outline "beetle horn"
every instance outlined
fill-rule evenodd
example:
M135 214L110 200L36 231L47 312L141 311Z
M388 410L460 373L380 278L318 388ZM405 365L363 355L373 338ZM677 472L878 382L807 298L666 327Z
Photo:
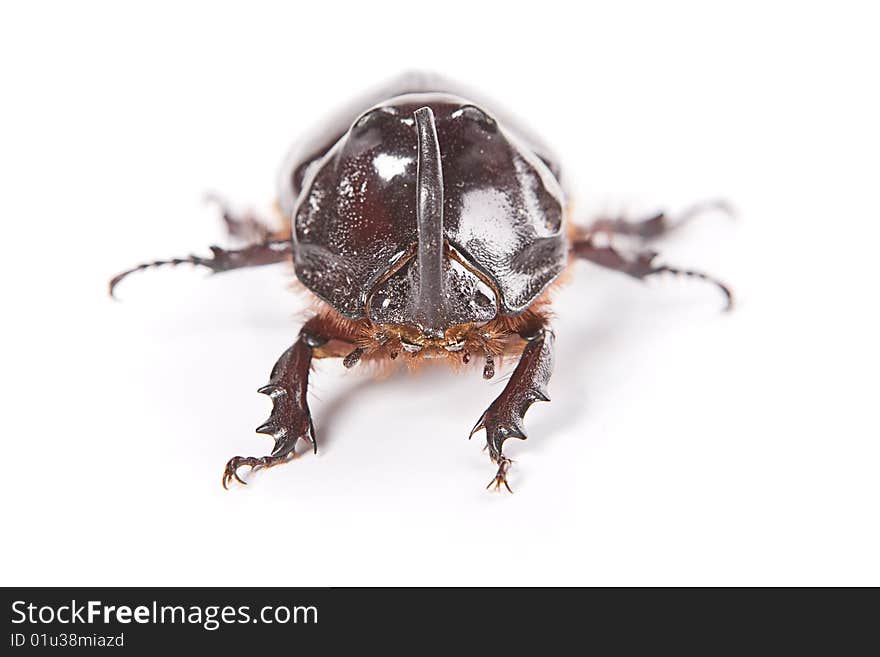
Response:
M418 260L419 284L416 302L416 316L424 331L433 337L439 337L443 334L446 303L444 288L443 179L439 145L433 111L427 106L414 111L414 116L418 139L418 151L416 192L417 196Z

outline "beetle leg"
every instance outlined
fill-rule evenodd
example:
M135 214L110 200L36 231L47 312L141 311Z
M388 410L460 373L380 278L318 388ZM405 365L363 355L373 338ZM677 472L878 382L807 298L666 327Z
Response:
M273 408L268 420L255 430L259 433L271 435L276 442L270 455L262 457L246 457L236 456L229 460L224 470L222 482L225 489L233 479L244 484L237 472L240 467L249 466L252 470L275 466L294 458L296 445L301 438L312 444L313 451L317 452L315 433L307 400L308 377L314 350L329 341L322 318L315 317L305 324L297 340L279 359L273 369L268 384L258 390L272 399Z
M713 200L695 204L676 216L671 217L663 211L645 220L630 220L623 217L612 218L608 217L600 217L582 231L584 235L599 233L611 233L630 236L645 239L655 239L674 231L702 214L713 211L719 211L732 217L735 213L730 204L722 200Z
M150 268L168 265L176 266L182 264L189 264L205 267L216 273L237 269L272 264L288 260L292 257L292 245L287 239L253 244L237 250L227 250L217 246L210 246L211 257L204 257L193 255L181 258L175 258L144 263L123 272L114 277L109 283L109 289L110 297L114 296L114 289L122 279L135 272Z
M262 243L274 240L283 240L290 239L290 220L284 219L286 226L278 230L273 229L267 222L252 211L240 212L233 210L229 203L219 195L214 193L210 193L205 196L206 201L217 205L229 237L241 240L247 243ZM282 214L279 209L278 214Z
M572 253L576 256L607 268L624 273L636 279L643 280L649 276L666 273L704 280L718 287L724 295L726 302L724 310L729 311L733 306L733 295L731 289L721 281L703 272L683 269L655 263L658 253L650 250L640 251L627 256L610 246L601 246L594 244L590 237L574 241L571 246Z
M518 364L503 390L484 413L471 431L471 436L482 428L486 430L486 443L491 461L498 466L497 472L487 487L499 490L502 485L512 493L506 477L513 462L502 453L503 442L510 437L526 440L524 416L530 406L537 401L549 401L547 386L552 371L554 335L550 329L541 327L531 333L521 336L528 341L523 351Z

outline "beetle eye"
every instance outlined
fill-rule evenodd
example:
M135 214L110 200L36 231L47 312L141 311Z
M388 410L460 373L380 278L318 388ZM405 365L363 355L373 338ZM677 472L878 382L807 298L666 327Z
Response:
M404 350L411 353L417 352L422 349L422 345L408 341L408 340L401 338L401 344Z

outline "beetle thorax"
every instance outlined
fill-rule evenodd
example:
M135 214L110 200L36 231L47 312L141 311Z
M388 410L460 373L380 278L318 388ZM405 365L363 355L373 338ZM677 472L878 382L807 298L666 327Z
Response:
M308 169L294 212L294 263L298 279L342 316L354 321L364 320L386 332L395 325L400 338L422 345L422 349L456 349L458 335L501 316L515 316L525 311L555 279L566 263L566 238L561 230L562 200L559 184L545 164L483 110L457 96L405 94L378 105L359 116L337 143Z
M413 112L417 141L415 204L417 243L391 267L384 274L370 292L366 305L368 317L372 322L399 328L386 329L400 338L405 349L412 352L424 349L426 354L434 349L455 352L463 348L465 333L473 330L474 321L486 322L497 313L497 294L448 243L444 234L444 181L440 147L433 111L428 107L421 107Z

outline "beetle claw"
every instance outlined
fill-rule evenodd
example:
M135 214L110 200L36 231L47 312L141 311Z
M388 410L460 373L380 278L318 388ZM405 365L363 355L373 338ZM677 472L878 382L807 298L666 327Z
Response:
M234 480L243 485L248 485L238 474L238 469L242 467L249 467L251 472L281 464L291 460L295 455L293 449L281 455L258 457L246 457L236 456L229 460L224 470L222 481L223 488L228 490L228 485Z
M486 487L487 490L491 489L495 492L500 492L502 484L506 488L508 492L512 494L513 492L507 480L507 474L513 461L503 456L499 456L497 460L493 459L498 463L498 470L496 474Z
M240 460L244 457L232 457L225 467L222 479L223 488L228 490L228 485L234 479L243 485L247 485L247 483L240 478L237 473L237 469L240 464Z

